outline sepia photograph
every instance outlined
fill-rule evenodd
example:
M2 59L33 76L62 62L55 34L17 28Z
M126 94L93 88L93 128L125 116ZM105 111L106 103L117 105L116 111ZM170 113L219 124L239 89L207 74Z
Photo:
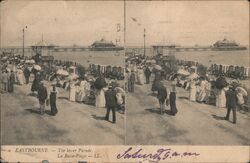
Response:
M133 1L126 1L126 49L125 53L126 65L126 89L127 93L126 114L126 144L149 145L250 145L250 132L249 128L250 122L249 112L250 104L250 90L249 79L250 75L249 44L249 3L244 1Z
M1 151L0 162L39 162L43 163L56 162L76 162L80 163L95 162L127 162L131 163L162 162L207 162L211 163L222 162L249 162L250 128L250 101L249 2L245 0L134 0L29 0L2 0L0 4L0 94Z
M125 104L124 75L124 5L123 1L44 1L2 1L1 6L1 145L8 145L113 145L124 144L125 136L124 120Z

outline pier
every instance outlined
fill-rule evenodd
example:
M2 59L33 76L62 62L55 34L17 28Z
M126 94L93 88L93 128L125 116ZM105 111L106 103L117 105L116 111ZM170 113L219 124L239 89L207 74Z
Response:
M186 51L209 51L213 50L212 47L208 46L188 46L186 47L175 47L175 51L179 52Z

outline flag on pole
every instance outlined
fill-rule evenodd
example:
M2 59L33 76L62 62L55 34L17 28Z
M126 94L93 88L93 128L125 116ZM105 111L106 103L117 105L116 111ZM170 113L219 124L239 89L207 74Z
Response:
M121 31L120 30L120 24L117 24L117 32Z
M138 22L136 21L138 20L132 17L131 18L134 22Z

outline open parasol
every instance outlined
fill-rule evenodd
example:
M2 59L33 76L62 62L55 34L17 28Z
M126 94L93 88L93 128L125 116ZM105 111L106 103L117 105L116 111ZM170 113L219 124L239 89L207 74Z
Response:
M104 88L104 86L105 88L107 84L104 78L103 78L100 77L96 79L94 83L95 88L100 89Z
M35 62L32 58L29 62L29 63L34 64Z
M159 65L155 65L154 68L156 70L160 70L158 71L162 70L162 67Z
M124 97L126 94L125 90L120 87L116 87L115 90L117 93L121 93Z
M220 76L222 77L217 78L215 82L215 85L217 89L222 89L228 85L227 81L226 81L225 77Z
M244 96L247 96L248 95L247 91L243 88L241 87L237 87L235 90L240 93Z
M146 63L149 63L156 64L156 62L153 58L152 60L146 60Z
M177 74L187 76L191 74L187 71L183 69L179 69L177 72Z
M34 65L34 67L33 65L34 69L40 71L41 69L42 68L38 65Z
M60 70L57 70L56 74L64 76L68 76L70 74L68 72L62 69L58 69Z

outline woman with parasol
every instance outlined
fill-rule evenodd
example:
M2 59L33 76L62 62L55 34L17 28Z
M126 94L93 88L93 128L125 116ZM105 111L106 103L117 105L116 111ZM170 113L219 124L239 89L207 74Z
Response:
M244 97L246 97L248 95L247 91L243 88L239 86L238 87L237 86L235 90L236 90L237 103L241 111L242 108L243 110L243 106L245 102Z
M225 88L228 84L224 76L221 75L221 76L216 79L215 84L215 85L217 89L216 102L216 106L220 108L222 108L226 107L226 101Z
M76 90L75 83L72 78L69 82L69 101L75 102L76 98Z
M154 92L155 91L157 91L157 87L158 87L161 80L162 80L162 76L161 72L162 68L160 65L155 65L153 71L155 75L154 81L153 82L151 90Z
M52 116L55 116L58 112L56 104L56 102L58 91L56 87L56 80L54 80L52 84L52 87L50 91L50 97L49 95L50 99L51 113Z
M96 99L95 106L98 108L104 108L106 104L105 98L105 94L103 88L107 86L107 84L105 80L102 76L100 76L95 80L94 84L96 91Z

